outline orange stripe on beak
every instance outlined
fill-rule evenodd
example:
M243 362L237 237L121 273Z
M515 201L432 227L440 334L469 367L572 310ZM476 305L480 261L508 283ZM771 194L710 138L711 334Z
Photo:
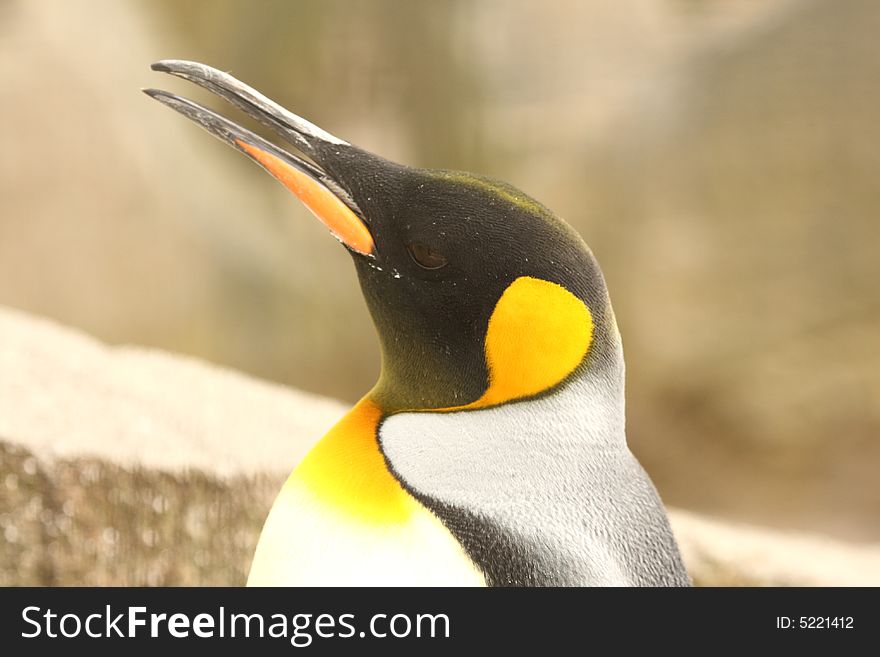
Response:
M280 182L298 197L311 212L326 225L334 236L354 251L364 255L372 255L375 247L372 237L363 222L353 211L325 186L276 156L236 138L235 143L259 163Z

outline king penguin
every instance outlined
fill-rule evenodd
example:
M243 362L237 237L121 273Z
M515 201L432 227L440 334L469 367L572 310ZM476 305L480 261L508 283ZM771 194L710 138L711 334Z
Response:
M662 586L690 585L664 508L649 477L628 449L625 432L624 363L621 340L601 269L581 236L544 206L506 183L467 173L413 168L393 163L334 136L289 111L224 72L193 62L165 59L151 68L188 80L225 99L273 131L300 154L294 154L190 100L158 89L143 90L255 161L296 195L350 252L381 346L381 376L373 389L316 444L288 477L265 522L249 573L248 585Z

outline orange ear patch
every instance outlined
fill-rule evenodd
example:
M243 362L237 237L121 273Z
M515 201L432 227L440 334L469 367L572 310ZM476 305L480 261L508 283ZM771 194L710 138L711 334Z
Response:
M489 386L481 398L462 408L479 408L537 394L561 382L583 361L592 341L594 324L591 313L583 302L560 285L531 277L519 277L507 288L497 303L489 321L485 344L486 355L489 372Z

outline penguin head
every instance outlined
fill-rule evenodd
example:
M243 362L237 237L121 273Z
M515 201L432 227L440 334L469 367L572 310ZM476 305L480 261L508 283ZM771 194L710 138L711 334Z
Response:
M382 374L371 396L385 411L444 409L487 406L543 395L587 369L607 369L622 377L619 337L601 270L583 239L567 224L535 200L505 183L468 173L414 168L394 163L333 136L283 108L227 74L197 63L168 59L153 65L153 69L179 76L220 95L280 135L306 157L289 152L196 103L167 92L149 89L145 92L198 123L209 132L250 157L297 195L351 253L382 347Z

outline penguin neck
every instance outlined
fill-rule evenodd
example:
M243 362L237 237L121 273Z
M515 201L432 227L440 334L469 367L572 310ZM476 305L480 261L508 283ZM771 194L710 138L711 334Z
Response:
M625 418L625 377L623 360L621 356L611 359L589 359L564 382L536 397L508 402L485 410L497 418L506 418L496 426L499 433L519 430L522 435L539 435L544 448L558 456L566 454L573 459L591 459L592 448L626 447Z
M488 411L494 409L507 415L527 415L549 419L555 416L564 417L571 428L603 443L625 442L625 371L622 342L609 304L604 319L587 338L589 347L579 364L560 381L546 375L560 359L559 353L566 353L555 342L538 352L549 356L529 357L509 372L503 372L500 380L493 380L488 364L478 371L464 363L430 354L410 354L401 360L399 350L388 352L383 341L382 373L377 383L367 396L388 416L406 412L439 413ZM522 383L526 380L536 381L547 380L548 386L542 390ZM533 377L531 367L541 373ZM574 332L568 332L563 338L569 338Z
M605 315L595 328L589 350L584 358L571 374L558 384L533 397L520 400L513 400L499 406L499 410L509 410L508 415L517 422L530 424L535 432L545 437L549 449L559 454L568 452L571 458L592 458L589 453L594 446L605 448L614 446L626 448L625 415L625 365L621 337L609 302L605 309ZM554 427L548 432L540 427Z
M625 414L625 377L622 355L605 364L587 363L568 381L530 406L530 411L548 418L557 417L569 427L565 435L576 438L576 442L585 445L609 447L626 445Z
M625 447L625 370L620 340L608 340L601 348L591 353L577 369L561 383L537 395L484 406L478 402L445 408L421 408L388 406L388 400L369 394L382 407L384 416L404 414L412 415L414 422L420 415L429 421L429 417L442 415L460 419L462 424L477 427L486 434L511 435L540 435L546 447L557 454L568 452L572 458L577 454L587 457L591 447Z

